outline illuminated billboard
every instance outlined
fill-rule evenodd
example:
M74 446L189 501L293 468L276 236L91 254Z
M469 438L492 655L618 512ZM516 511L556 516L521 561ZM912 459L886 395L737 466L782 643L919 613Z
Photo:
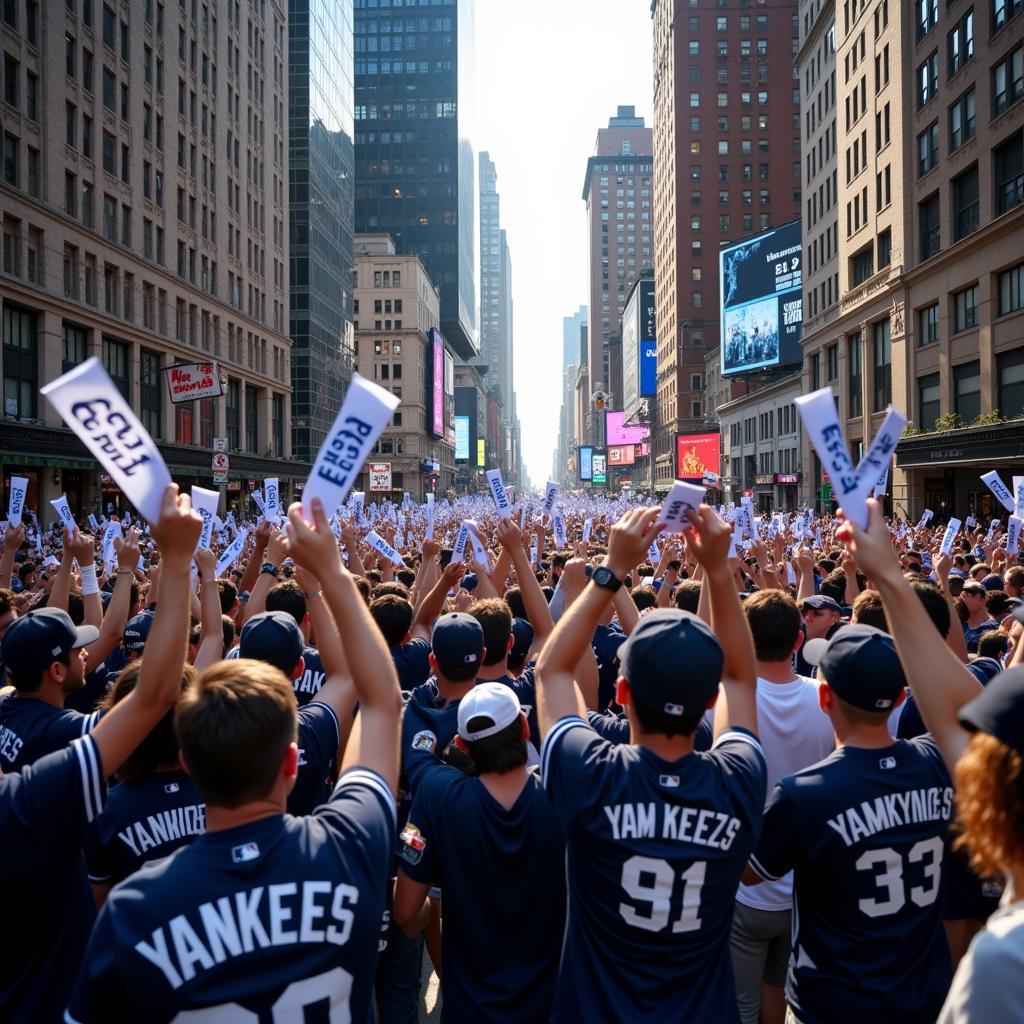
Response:
M455 415L455 450L454 457L456 461L469 461L470 436L470 418L466 416Z
M719 257L721 308L721 363L723 375L746 373L767 368L800 364L802 356L800 342L802 319L802 258L800 221L794 221L720 250Z
M622 314L623 408L632 415L639 406L641 398L656 395L657 372L656 321L654 298L654 281L648 277L642 277L635 284L628 297Z
M579 454L578 460L579 474L580 481L591 481L593 477L593 446L580 446L578 450Z
M635 460L635 445L631 445L613 446L609 446L607 450L607 458L609 466L626 466L634 464Z
M605 415L606 434L605 439L607 445L612 446L638 444L649 438L650 430L649 425L625 425L626 411L608 411Z
M675 475L677 479L701 482L706 471L720 475L720 433L701 432L699 433L677 433L676 438L676 454Z
M432 327L428 333L431 355L431 386L429 392L429 415L432 436L443 437L445 432L444 416L445 396L445 345L443 335Z

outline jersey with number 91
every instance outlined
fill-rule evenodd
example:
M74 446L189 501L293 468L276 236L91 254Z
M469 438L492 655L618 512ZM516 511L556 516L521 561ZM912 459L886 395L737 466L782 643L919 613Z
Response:
M932 1024L942 1005L952 976L943 922L943 859L953 795L948 772L930 736L877 749L844 746L824 760L780 781L768 799L762 836L750 863L763 878L774 879L794 870L794 946L785 993L795 1015L804 1024L898 1020L903 1024Z
M161 1024L295 1024L315 1020L339 1024L363 1024L370 1016L373 975L392 862L397 813L391 791L379 774L358 767L343 774L330 800L308 818L277 815L225 830L209 832L162 861L146 866L112 890L94 929L65 1020L69 1024L127 1020Z
M546 736L541 760L544 785L560 813L567 836L569 920L551 1021L635 1022L728 1024L739 1020L729 950L729 936L737 887L760 828L766 785L766 768L759 742L753 734L737 729L723 733L711 750L668 763L643 747L610 744L579 718L560 719Z

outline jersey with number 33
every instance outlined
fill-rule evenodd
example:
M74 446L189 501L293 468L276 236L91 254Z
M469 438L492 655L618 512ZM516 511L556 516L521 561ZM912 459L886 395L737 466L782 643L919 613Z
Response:
M902 1024L932 1024L941 1008L951 980L948 946L943 926L943 857L954 794L948 772L931 737L921 737L874 749L844 746L822 761L780 781L766 806L762 837L750 862L757 872L770 880L794 871L794 946L786 988L787 1000L801 1024L835 1024L898 1021Z
M560 718L545 738L542 754L543 782L563 821L567 838L569 920L551 1021L717 1024L739 1021L728 941L737 886L760 829L766 789L766 766L758 739L740 728L723 733L710 751L667 762L643 747L610 744L578 717Z

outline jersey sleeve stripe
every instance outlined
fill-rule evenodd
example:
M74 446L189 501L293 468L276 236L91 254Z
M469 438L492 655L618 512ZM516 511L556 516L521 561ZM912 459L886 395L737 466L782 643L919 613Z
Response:
M541 776L542 782L546 787L548 775L548 768L552 749L559 739L568 729L579 726L587 727L587 723L577 716L571 716L558 720L543 739L541 755Z
M312 701L311 704L316 704L325 708L330 714L335 725L336 735L336 746L340 745L340 727L337 716L333 708L324 701Z
M96 741L87 736L74 742L79 761L86 804L87 820L91 822L103 809L105 801L105 788Z
M778 881L783 875L775 875L768 871L752 853L749 858L749 864L761 877L767 881Z
M83 717L82 722L81 736L84 737L95 727L99 719L99 712L94 712Z
M334 793L336 794L349 784L363 784L368 786L377 793L387 808L393 823L397 828L397 809L394 797L390 788L378 774L366 768L358 768L344 773L335 786Z
M65 1010L63 1016L64 1024L84 1024L81 1022L76 1018L71 1015L70 1011Z
M714 742L712 749L717 749L723 742L736 740L747 743L753 747L764 759L764 750L758 739L752 735L747 733L730 729L720 735L718 739Z

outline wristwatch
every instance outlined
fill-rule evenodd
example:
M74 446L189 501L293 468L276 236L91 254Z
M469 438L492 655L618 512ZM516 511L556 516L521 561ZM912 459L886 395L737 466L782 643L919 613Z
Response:
M276 566L271 562L264 562L260 568L260 573L267 573L276 577L278 571Z
M622 581L617 578L607 566L601 566L594 569L590 580L597 586L607 590L613 593L617 592L622 586Z

